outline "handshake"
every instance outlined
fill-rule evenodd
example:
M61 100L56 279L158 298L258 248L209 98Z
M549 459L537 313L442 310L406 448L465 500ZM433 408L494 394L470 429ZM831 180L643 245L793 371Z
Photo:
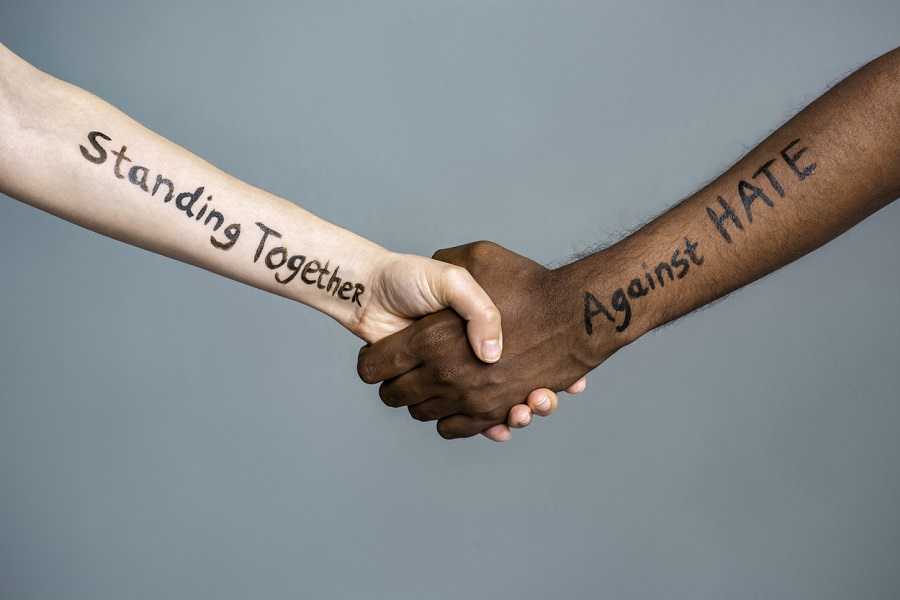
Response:
M525 426L534 414L551 414L557 403L556 391L581 392L588 372L646 332L689 313L764 276L828 242L900 196L900 48L885 54L846 78L766 138L719 177L617 243L554 271L487 241L439 251L432 259L396 254L233 177L143 127L97 97L41 72L0 46L0 131L0 192L101 234L177 259L307 305L329 315L369 344L359 352L358 373L365 383L381 383L380 397L390 407L406 406L415 420L434 421L443 438L468 437L480 432L499 442L510 437L509 427ZM38 168L49 156L55 162L52 186Z
M357 372L363 381L372 384L381 382L380 397L390 407L407 407L411 417L421 421L437 421L437 431L444 439L468 437L480 432L496 442L510 438L510 427L522 427L530 423L532 414L547 415L555 410L558 400L555 392L579 393L585 386L585 374L623 345L624 337L612 328L600 335L585 334L583 291L567 279L570 268L551 270L491 242L478 242L436 252L434 259L466 270L450 269L431 279L430 287L441 290L434 281L449 280L454 289L441 297L460 313L447 309L430 314L385 337L369 332L378 328L363 322L361 338L379 340L360 349ZM379 314L387 303L397 312L397 297L408 293L397 284L408 280L390 269L390 277L380 277L361 321L384 321ZM413 261L405 268L416 267L418 257L403 256L400 261Z

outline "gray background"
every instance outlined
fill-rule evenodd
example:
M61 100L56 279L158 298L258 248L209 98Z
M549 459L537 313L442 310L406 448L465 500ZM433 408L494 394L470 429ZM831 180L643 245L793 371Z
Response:
M101 237L4 197L0 209L0 597L7 598L896 598L900 592L900 317L900 204L892 205L825 248L688 320L642 339L594 372L584 395L564 398L558 412L498 446L481 438L449 444L401 411L390 410L355 375L356 338L326 318L305 307ZM2 2L0 41L43 70L87 89L219 167L394 250L419 253L478 239L492 240L548 264L637 225L709 180L835 79L899 43L900 4L894 0L859 2L580 2L156 2Z

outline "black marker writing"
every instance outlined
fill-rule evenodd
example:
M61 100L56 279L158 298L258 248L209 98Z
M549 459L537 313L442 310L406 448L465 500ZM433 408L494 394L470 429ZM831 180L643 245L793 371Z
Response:
M270 248L264 256L264 263L267 268L275 272L274 277L278 283L287 284L298 276L303 283L315 286L336 298L354 303L361 306L360 297L365 291L365 285L342 280L338 275L340 267L330 268L330 260L326 260L324 265L317 259L307 261L307 256L300 254L290 254L286 246L280 245ZM263 253L270 238L281 239L282 234L260 222L255 223L262 232L253 261L258 262ZM283 268L287 272L281 273L277 271Z
M205 186L177 193L176 183L159 173L153 180L150 167L136 164L127 154L128 148L124 144L117 150L107 150L101 140L112 142L111 137L99 131L93 131L86 136L90 149L84 145L78 146L82 155L89 162L99 165L104 164L112 153L116 158L113 167L113 174L117 179L126 180L152 197L161 198L164 204L169 204L189 218L211 228L217 235L210 235L210 244L217 249L228 250L235 246L241 234L241 225L235 222L225 226L226 218L223 213L212 207L213 196L206 193ZM283 244L268 249L264 256L263 264L271 271L275 271L274 279L285 286L298 276L304 284L313 285L334 297L361 306L360 297L365 293L365 285L344 280L339 274L339 266L331 267L330 260L308 260L304 254L291 254ZM262 232L253 260L254 264L259 261L269 241L282 238L282 234L260 222L255 223Z
M668 261L661 261L650 270L645 262L640 265L645 271L642 276L635 277L628 284L615 290L612 294L609 301L612 311L608 310L601 300L588 290L583 294L585 331L590 336L594 329L594 318L601 315L612 323L617 323L618 319L617 315L622 314L621 323L616 325L615 330L620 333L626 330L631 322L632 314L631 300L637 300L646 296L658 288L664 288L667 283L682 279L689 273L692 265L701 266L704 262L704 257L699 255L697 251L700 242L691 242L688 237L684 237L684 247L676 249Z
M726 243L731 243L733 231L729 232L728 228L733 226L733 230L744 232L745 228L742 222L741 217L731 204L719 195L716 199L719 208L706 206L706 213ZM738 195L743 206L744 216L748 224L753 224L753 213L752 206L755 200L761 201L765 206L771 208L776 205L763 188L741 179L738 184ZM801 182L811 175L817 167L817 163L813 162L804 167L799 166L799 161L808 148L803 147L792 153L792 148L800 142L799 138L794 140L779 153L780 157ZM777 177L773 174L772 168L778 159L772 159L763 164L753 175L752 179L757 180L758 176L763 175L774 192L781 198L786 198L786 192Z
M200 222L205 213L207 218L201 222L205 227L211 224L212 232L218 232L225 222L225 216L215 209L207 211L210 203L213 199L212 195L207 195L196 214L193 210L204 194L205 188L201 186L192 191L182 192L175 196L176 185L169 179L160 174L156 176L155 183L151 189L148 183L151 168L135 164L127 172L127 181L155 198L160 190L164 190L163 202L168 203L175 199L174 206L186 216ZM82 156L90 162L99 165L106 162L110 153L117 157L112 170L116 178L125 180L126 176L122 171L123 163L133 163L132 159L127 156L127 146L122 145L120 149L107 151L98 140L112 141L111 137L99 131L88 133L88 141L92 148L93 152L83 145L79 146ZM223 250L229 250L236 244L241 232L240 224L234 223L224 228L221 233L225 238L224 242L214 235L210 235L210 242L213 247Z

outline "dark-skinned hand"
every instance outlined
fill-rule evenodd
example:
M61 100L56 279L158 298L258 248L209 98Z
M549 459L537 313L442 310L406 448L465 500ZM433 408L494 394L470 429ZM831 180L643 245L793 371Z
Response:
M406 328L360 351L358 366L359 375L367 383L382 382L380 396L385 404L394 407L407 406L411 415L421 421L437 420L437 431L445 438L468 437L506 421L509 410L523 402L536 387L556 391L578 389L581 378L597 363L576 355L574 340L584 335L579 294L568 289L554 271L490 242L477 242L436 252L434 258L466 268L494 301L503 316L504 350L500 360L490 365L479 361L467 343L465 323L454 311L446 310L425 317Z

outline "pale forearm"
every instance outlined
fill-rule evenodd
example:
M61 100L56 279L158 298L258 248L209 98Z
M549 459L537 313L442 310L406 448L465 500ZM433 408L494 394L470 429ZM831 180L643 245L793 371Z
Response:
M0 191L89 229L313 306L351 327L367 302L374 265L388 253L375 244L319 219L293 204L233 178L198 157L145 128L98 97L41 73L3 48L2 136L0 163Z
M686 314L781 267L827 242L900 196L900 54L895 50L856 72L778 129L716 180L618 244L562 269L568 284L576 287L579 280L585 283L575 293L583 313L585 344L596 349L613 337L623 346L651 329Z

